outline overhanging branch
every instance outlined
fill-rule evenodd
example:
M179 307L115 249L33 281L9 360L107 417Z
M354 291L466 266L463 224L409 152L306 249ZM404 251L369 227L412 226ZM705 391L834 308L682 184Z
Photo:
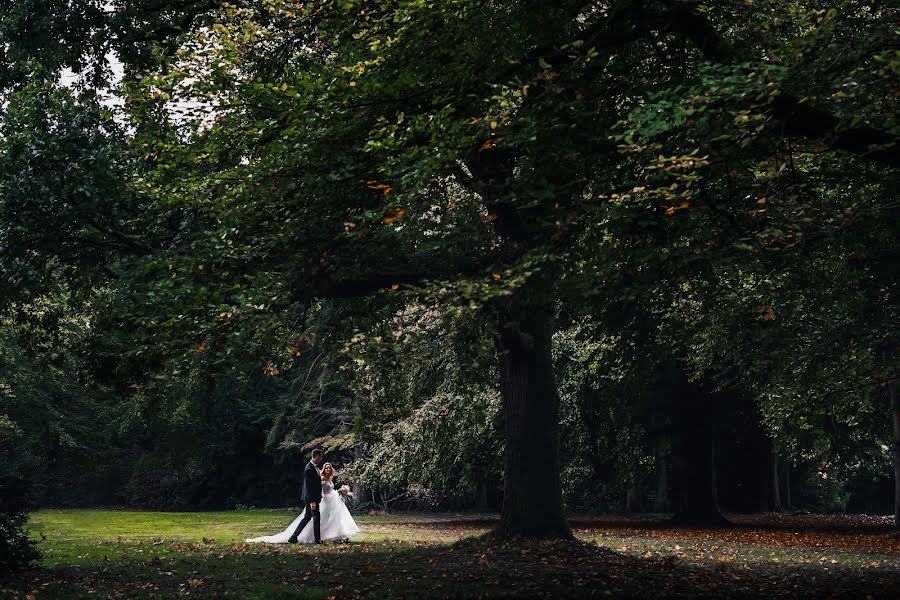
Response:
M803 102L789 93L782 93L770 103L771 114L778 122L783 135L821 139L831 147L895 168L900 167L900 139L888 132L869 126L841 128L841 119L825 110ZM665 10L657 25L661 29L681 36L691 41L705 58L714 62L726 64L749 61L753 58L745 56L725 40L708 20L696 10L696 3L678 0L664 0Z
M364 297L378 292L407 289L433 281L456 280L481 275L487 275L488 269L492 262L492 257L485 256L480 260L473 260L455 265L430 269L415 269L392 271L371 271L355 276L345 278L337 277L323 267L316 267L306 272L291 285L291 294L295 299L318 298L324 299L355 298Z
M422 283L436 276L432 273L420 272L370 273L359 277L347 279L335 279L329 274L322 272L314 274L306 283L301 285L306 293L320 298L351 298L367 296L380 291L389 290Z

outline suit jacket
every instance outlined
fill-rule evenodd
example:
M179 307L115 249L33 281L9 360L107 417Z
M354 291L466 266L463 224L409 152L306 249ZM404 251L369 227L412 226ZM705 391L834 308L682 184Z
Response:
M322 492L321 477L316 466L309 462L304 470L303 483L301 498L301 503L305 506L312 502L321 502Z

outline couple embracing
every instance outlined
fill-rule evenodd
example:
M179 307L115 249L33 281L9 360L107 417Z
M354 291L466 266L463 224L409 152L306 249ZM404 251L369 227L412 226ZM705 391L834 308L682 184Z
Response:
M320 543L326 540L341 540L358 532L359 528L347 509L341 496L345 494L350 495L346 486L339 491L335 490L333 481L334 469L330 462L319 467L323 459L323 450L315 449L304 471L301 499L305 509L284 531L274 535L246 539L250 543L262 542L273 543Z

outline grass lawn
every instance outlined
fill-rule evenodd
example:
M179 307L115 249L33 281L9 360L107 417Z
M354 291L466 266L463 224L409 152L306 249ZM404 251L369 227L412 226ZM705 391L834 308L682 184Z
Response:
M362 530L349 544L327 544L319 547L243 544L243 538L281 531L296 514L291 510L250 510L215 512L176 513L99 510L42 510L32 515L31 531L44 554L41 568L14 578L0 574L0 598L174 597L179 596L250 598L519 597L786 597L900 598L900 540L884 522L818 517L791 520L780 517L735 518L739 526L733 529L673 529L654 517L582 517L571 520L580 543L488 544L478 536L490 527L492 515L408 514L357 517Z

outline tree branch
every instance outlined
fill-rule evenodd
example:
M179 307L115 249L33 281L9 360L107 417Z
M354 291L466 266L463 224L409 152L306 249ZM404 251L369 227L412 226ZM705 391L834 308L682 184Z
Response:
M314 273L303 288L312 295L321 298L352 298L366 296L379 291L383 291L421 283L427 280L436 278L433 273L421 272L371 273L356 278L340 280L335 279L328 273L323 271Z
M306 272L291 285L291 295L297 299L313 297L318 298L356 298L368 296L377 292L407 288L433 281L457 279L485 274L492 261L490 257L485 257L481 260L475 260L444 269L435 268L428 270L389 271L381 272L373 271L345 279L336 278L324 268L318 266Z
M900 167L900 140L893 134L869 126L841 128L841 119L824 110L805 103L789 93L783 93L770 102L771 115L779 122L781 133L785 135L821 139L834 148L895 168ZM657 25L666 31L680 35L691 41L706 59L719 63L728 64L753 60L729 44L708 20L697 11L695 3L678 0L663 0L667 8Z

